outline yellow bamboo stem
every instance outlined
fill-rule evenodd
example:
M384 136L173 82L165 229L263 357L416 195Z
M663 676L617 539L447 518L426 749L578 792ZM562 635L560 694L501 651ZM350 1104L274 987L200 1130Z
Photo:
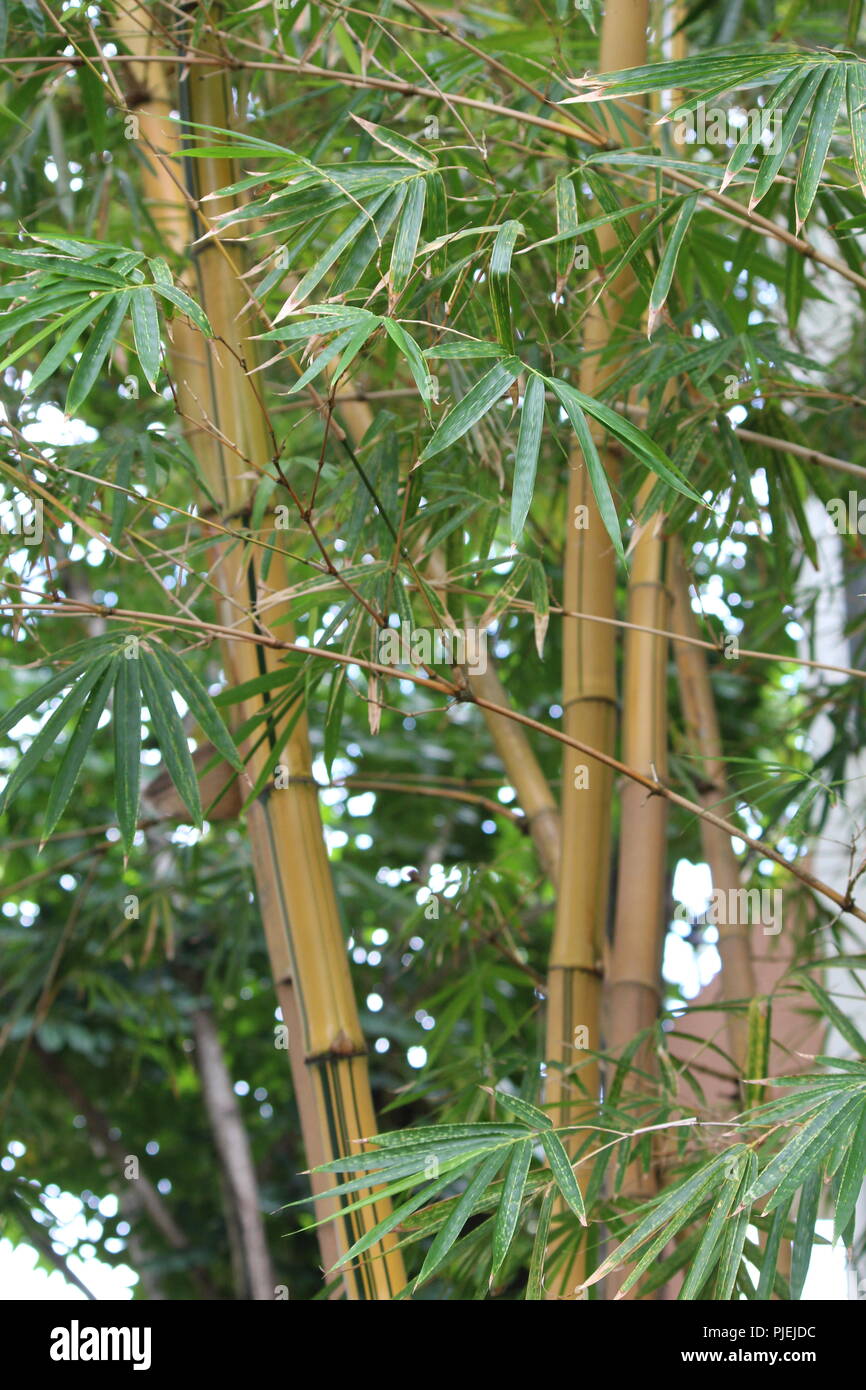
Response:
M563 755L561 800L562 860L548 979L545 1098L557 1123L570 1123L590 1112L600 1087L599 1067L590 1054L600 1049L600 1011L603 950L608 909L610 872L612 780L609 768L595 760L581 761L568 749ZM616 639L613 627L583 623L563 618L563 685L564 733L598 750L613 754L616 734ZM616 557L597 507L583 458L577 450L573 456L567 500L563 609L614 618L615 614ZM596 396L615 369L615 363L602 361L635 281L628 269L603 293L586 318L579 389ZM608 0L602 21L599 64L601 72L637 66L647 61L648 0ZM585 1265L582 1256L556 1274L549 1287L551 1297L572 1297ZM592 426L608 476L615 480L619 466L601 431ZM618 244L615 228L603 225L597 234L602 257L611 253ZM573 1153L585 1139L577 1132L570 1144ZM641 106L633 103L626 107L633 121ZM628 130L634 144L641 138L638 126ZM590 1050L585 1054L575 1048L577 1040ZM604 109L613 134L612 110Z
M247 818L259 902L276 990L285 1026L307 1160L311 1167L353 1150L376 1130L365 1050L322 831L305 719L302 715L279 758L283 776L250 806ZM214 329L214 342L178 323L173 326L171 352L179 408L203 474L225 518L247 508L256 472L267 466L273 451L260 398L243 364L252 367L255 356L246 321L247 295L231 250L211 240L195 255L193 288ZM176 149L175 129L164 121L172 95L143 88L137 110L151 168L145 175L149 203L168 243L176 250L185 248L190 237L185 194L171 170L181 171L180 162L167 159ZM276 556L266 585L238 545L220 548L215 574L223 596L219 621L247 632L259 630L258 603L289 584L284 565ZM402 1259L391 1236L342 1275L348 1298L390 1298L406 1283ZM221 128L233 125L226 71L192 68L186 79L190 120ZM320 1229L320 1248L326 1269L390 1208L385 1199ZM278 668L278 653L249 643L222 643L223 668L233 685ZM234 181L236 174L229 160L191 160L195 200ZM137 28L148 43L149 15L144 9L126 13L124 31L127 44ZM254 781L272 756L267 743L249 756L248 777ZM238 711L241 722L262 705L256 696ZM329 1177L313 1177L312 1188L319 1193L334 1185ZM337 1208L331 1202L318 1204L320 1217ZM269 622L280 616L280 608L268 609Z

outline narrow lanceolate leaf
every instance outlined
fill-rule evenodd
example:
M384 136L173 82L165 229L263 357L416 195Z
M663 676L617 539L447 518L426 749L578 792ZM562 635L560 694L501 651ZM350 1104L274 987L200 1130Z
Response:
M848 114L852 137L854 165L862 191L866 195L866 73L862 62L848 64L847 75L847 98Z
M151 717L151 725L167 770L176 789L190 812L194 824L199 828L202 823L202 817L198 781L188 746L184 727L173 700L171 687L157 661L147 652L140 656L142 693Z
M426 170L434 170L438 161L414 142L387 129L361 118L354 113L350 113L354 121L378 143L402 159L406 159L417 167Z
M740 1205L755 1179L757 1172L757 1158L753 1152L749 1152L737 1196L737 1209L725 1224L721 1251L719 1256L714 1295L716 1301L727 1301L731 1299L739 1270L751 1215L751 1204Z
M526 1301L541 1301L544 1297L543 1277L545 1257L554 1198L554 1190L552 1184L543 1200L532 1249L526 1294Z
M47 804L42 834L43 841L48 839L53 832L65 808L79 775L84 759L91 744L116 676L116 665L118 658L114 656L105 668L101 677L92 690L67 746L57 775L52 784Z
M477 1200L484 1192L502 1165L504 1158L504 1152L498 1152L489 1157L481 1164L473 1178L467 1186L461 1198L438 1233L428 1252L416 1281L416 1287L426 1280L444 1260L457 1239Z
M583 411L573 391L555 379L548 379L548 384L554 392L565 410L575 432L586 466L596 503L603 522L619 557L625 564L625 557L619 520L611 494L608 479Z
M839 64L824 73L814 99L809 126L796 185L795 202L797 217L797 231L805 223L815 198L845 85L845 65Z
M653 285L649 303L647 327L647 335L651 338L657 321L670 291L677 259L697 203L698 194L692 194L685 199L675 221L660 261Z
M579 227L579 218L576 192L572 178L568 176L558 176L556 182L557 235L573 233L568 239L558 242L556 250L556 300L558 301L566 282L574 261L577 243L577 234Z
M540 660L543 660L545 639L549 624L550 603L546 573L540 560L532 559L530 566L530 585L533 608L534 629L536 648Z
M515 462L511 512L511 544L516 545L521 536L532 499L544 420L544 406L545 384L543 378L534 374L529 379L524 398Z
M764 1209L765 1214L772 1211L803 1183L810 1172L819 1167L829 1150L844 1137L855 1121L864 1102L865 1091L859 1087L853 1096L849 1091L835 1096L824 1104L818 1112L774 1157L759 1176L748 1196L751 1201L769 1192L773 1193Z
M789 1196L774 1212L763 1246L763 1257L757 1289L757 1300L769 1301L772 1297L780 1248L792 1196Z
M564 406L567 399L573 400L582 409L625 445L636 458L670 486L702 507L704 503L664 452L647 433L596 399L588 396L565 382L550 380Z
M587 1225L583 1200L568 1154L558 1135L553 1130L546 1130L539 1135L555 1181L559 1191L582 1225Z
M525 1133L521 1126L511 1123L496 1124L480 1123L431 1126L423 1126L402 1131L386 1132L375 1137L376 1144L384 1148L390 1148L424 1144L429 1150L433 1150L439 1143L467 1139L491 1138L504 1141L522 1139Z
M154 287L156 292L180 309L205 336L212 337L213 331L206 315L199 305L188 295L170 282L166 282L162 279L156 279L156 272ZM156 262L151 262L151 267L155 266Z
M822 1017L831 1023L836 1030L852 1049L861 1061L866 1061L866 1040L849 1018L836 1004L826 990L809 975L804 972L799 978L800 983L810 992L820 1009Z
M71 414L83 404L92 389L115 342L127 310L130 297L128 293L121 293L104 311L94 326L69 382L65 408L67 414Z
M236 771L242 771L244 764L225 725L219 715L211 697L196 675L187 669L181 658L170 647L155 644L152 650L153 657L162 663L174 688L183 698L205 737Z
M394 240L389 271L390 301L395 302L407 284L413 268L418 246L423 219L426 193L426 180L418 176L410 182Z
M378 1222L348 1249L337 1262L334 1269L344 1266L370 1248L419 1208L430 1201L454 1181L454 1172L448 1171L445 1175L417 1192L406 1202L393 1208L389 1214Z
M42 385L68 357L81 334L105 307L106 299L101 293L79 313L71 321L36 368L25 389L25 394L30 395Z
M129 645L119 658L114 693L115 798L118 821L126 854L130 849L135 835L139 804L141 721L141 684L140 669L141 655L137 648Z
M727 1163L727 1155L721 1154L687 1178L668 1190L645 1217L632 1229L618 1247L613 1251L584 1283L585 1288L597 1282L620 1264L625 1262L648 1239L684 1210L690 1211L694 1209L693 1199L703 1197L713 1189L718 1181L719 1170Z
M492 1286L504 1262L511 1244L519 1217L526 1179L532 1156L533 1140L527 1139L515 1147L509 1160L496 1218L493 1237L493 1258L490 1282Z
M853 1215L866 1175L866 1104L865 1102L858 1125L846 1157L842 1170L835 1211L834 1226L834 1239L838 1240L846 1229Z
M511 357L494 366L443 419L418 460L422 463L442 452L458 440L481 419L512 385L520 370L520 363Z
M514 352L514 336L511 309L510 284L512 256L517 239L523 232L523 226L515 219L504 222L498 233L491 252L490 265L490 293L498 340L508 352Z
M699 1246L679 1294L679 1300L689 1301L698 1297L711 1270L720 1256L724 1227L737 1195L740 1183L739 1163L732 1176L726 1176L721 1190L710 1212ZM734 1154L730 1153L729 1162L734 1162Z
M56 742L61 731L79 712L111 658L107 653L96 660L87 668L35 736L10 775L0 799L0 810L6 809L22 784Z
M757 175L749 205L750 212L769 191L793 141L804 113L821 80L822 72L821 67L807 70L796 90L781 124L781 128L775 135L773 151L765 153Z
M132 297L132 320L136 351L142 370L149 385L155 390L160 358L159 321L156 299L151 289L143 288L136 291Z
M723 192L756 151L764 148L763 136L769 131L778 135L781 120L778 114L783 103L799 85L802 80L802 74L799 69L788 74L775 90L763 111L761 120L748 125L739 132L736 145L728 163L719 191Z
M551 1118L542 1110L519 1097L511 1095L501 1090L496 1090L493 1094L498 1104L504 1109L535 1129L550 1129L554 1126Z
M405 358L422 399L426 414L430 419L432 400L432 377L428 370L422 353L416 341L401 325L391 318L383 318L381 321L387 333Z
M18 702L0 718L0 736L4 735L16 726L19 722L76 680L78 676L94 663L99 647L107 644L112 639L104 638L91 642L77 644L75 648L67 650L66 656L74 655L77 659L56 673L37 689L32 691Z
M820 1169L816 1169L807 1178L803 1185L799 1202L792 1249L789 1285L792 1300L800 1300L814 1249L815 1227L822 1190L822 1175Z

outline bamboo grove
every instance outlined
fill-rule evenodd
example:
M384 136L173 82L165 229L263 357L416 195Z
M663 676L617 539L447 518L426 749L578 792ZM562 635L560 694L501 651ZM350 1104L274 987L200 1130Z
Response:
M2 629L3 914L0 941L0 1112L10 1143L0 1173L1 1230L87 1292L80 1266L59 1251L52 1202L62 1189L94 1212L89 1258L136 1272L136 1298L533 1300L801 1298L820 1220L830 1218L853 1280L863 1267L866 1088L863 796L863 317L866 304L866 58L862 5L569 0L467 9L407 1L67 5L0 5Z

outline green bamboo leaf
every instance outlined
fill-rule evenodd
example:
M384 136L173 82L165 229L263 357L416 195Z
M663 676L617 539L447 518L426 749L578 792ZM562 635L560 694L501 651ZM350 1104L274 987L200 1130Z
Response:
M859 1089L853 1097L848 1091L832 1097L793 1137L773 1158L759 1176L748 1195L749 1200L754 1201L772 1190L773 1194L764 1207L764 1214L768 1214L802 1184L808 1174L819 1166L829 1150L850 1128L863 1102L863 1091Z
M91 666L106 645L112 644L117 640L112 636L105 636L76 644L72 647L65 649L64 656L75 659L48 679L45 683L22 698L0 718L0 737L4 736L24 718L65 688L73 683L81 673Z
M554 1130L544 1130L539 1135L558 1189L583 1226L587 1225L582 1196L568 1155L562 1142Z
M498 1104L507 1111L520 1119L534 1129L549 1129L553 1128L553 1122L544 1111L521 1098L510 1094L502 1090L497 1089L492 1093Z
M94 67L84 61L78 69L77 73L88 130L94 150L99 152L103 149L105 133L105 114L107 89Z
M509 220L502 225L495 240L490 256L490 288L492 308L498 338L504 349L510 353L514 353L514 339L510 292L511 262L516 241L523 233L523 226L517 220Z
M750 213L763 198L771 187L797 132L802 117L821 80L823 70L819 67L814 67L806 71L791 101L776 137L774 152L765 154L756 178L749 205Z
M653 284L649 302L647 326L647 337L651 338L657 321L670 291L677 259L685 236L693 216L699 195L696 193L686 197L678 214L663 252Z
M483 417L511 386L520 371L520 364L513 358L507 358L492 368L442 420L419 458L422 463L442 452L456 442Z
M809 975L804 972L798 976L798 980L812 995L819 1007L823 1018L830 1022L836 1030L862 1061L866 1061L866 1040L844 1012L838 1007L825 989Z
M770 1301L775 1284L776 1268L783 1234L793 1195L792 1193L774 1212L769 1231L763 1244L763 1254L756 1294L758 1300Z
M150 714L152 729L171 780L190 813L193 822L199 829L203 823L198 782L182 721L174 703L171 687L158 661L148 652L143 652L140 659L142 694Z
M543 1282L544 1264L554 1198L554 1190L552 1184L543 1200L532 1249L526 1294L526 1301L541 1301L544 1297Z
M714 1296L717 1301L730 1301L736 1283L751 1215L751 1204L741 1205L757 1174L757 1158L753 1151L749 1151L737 1195L737 1211L729 1217L725 1227L716 1278Z
M161 278L157 279L155 274L153 287L157 294L164 298L181 310L206 337L213 337L213 330L206 315L199 305L188 295L172 283L168 282ZM156 262L150 262L151 269Z
M375 321L371 324L365 320L358 326L353 325L338 333L323 350L319 352L307 368L289 390L288 395L295 394L303 389L311 382L340 354L349 357L347 362L340 361L333 373L335 381L364 344L375 326Z
M603 1278L620 1264L624 1263L645 1241L678 1215L684 1209L692 1210L691 1199L704 1197L714 1186L718 1172L727 1162L727 1155L721 1153L702 1167L698 1171L667 1190L660 1199L654 1202L650 1211L629 1233L617 1248L612 1252L585 1282L583 1287L587 1287Z
M578 440L600 515L620 559L625 564L625 557L618 515L611 495L609 482L583 411L572 388L553 378L548 378L547 382L567 414Z
M183 698L204 736L235 770L243 771L244 763L207 690L195 674L187 668L177 653L167 646L154 644L151 649L153 657L162 663L168 677L174 688Z
M836 1200L834 1224L834 1240L840 1239L847 1228L855 1209L866 1175L866 1105L864 1105L856 1132L848 1150L842 1173ZM805 1187L800 1206L802 1207L805 1196Z
M43 843L51 836L65 808L79 775L83 761L91 744L116 676L116 655L103 668L101 679L94 685L67 746L57 775L52 784L46 809L42 835Z
M577 234L579 227L579 216L576 192L572 176L558 176L555 185L557 222L557 232L560 237L567 236L567 240L562 240L557 243L556 256L556 296L558 301L566 282L574 261L577 244Z
M106 295L100 294L79 313L75 314L71 321L36 368L25 389L25 394L30 395L42 385L68 357L81 334L105 307Z
M542 377L532 374L528 382L523 402L515 462L511 512L511 544L516 545L521 537L532 499L544 421L544 407L545 383Z
M847 104L849 121L851 129L854 165L862 192L866 195L866 71L862 62L847 64Z
M141 288L132 295L132 320L136 351L144 375L152 389L156 391L156 383L159 371L160 357L159 321L155 294L148 288Z
M530 586L533 608L534 630L537 652L540 660L543 660L545 638L549 624L550 601L547 578L543 565L540 560L533 558L530 564Z
M424 357L430 360L476 360L486 358L501 358L505 355L501 345L478 340L472 340L447 343L424 350Z
M436 1181L424 1187L406 1202L393 1208L387 1216L379 1221L349 1248L332 1268L337 1269L347 1264L368 1250L419 1208L427 1203L454 1182L455 1174L452 1170Z
M508 1163L496 1217L493 1236L492 1268L489 1282L492 1286L505 1260L517 1226L528 1172L532 1156L533 1140L527 1139L515 1146Z
M791 1253L791 1298L798 1300L802 1293L815 1245L815 1225L823 1186L821 1169L816 1169L806 1179L799 1197L799 1203L794 1230L794 1246Z
M118 662L114 694L115 797L117 816L126 856L131 849L136 830L139 803L141 726L141 700L140 651L136 644L129 643Z
M228 687L220 692L214 699L214 703L217 708L227 705L243 703L252 697L284 687L291 687L299 677L299 658L293 654L293 658L279 667L235 686Z
M729 1151L728 1160L732 1166L735 1157L739 1166L733 1176L726 1175L722 1189L711 1210L698 1248L678 1296L681 1301L691 1301L698 1297L712 1269L722 1254L723 1232L738 1193L742 1175L739 1169L740 1160L747 1153L744 1149Z
M798 69L788 74L778 86L764 109L762 120L741 131L733 152L728 163L719 191L723 193L735 176L745 165L758 148L763 149L762 135L769 128L769 118L777 112L781 105L800 84L802 80L802 72Z
M422 400L428 420L431 416L432 394L432 378L426 366L422 352L414 338L396 320L385 317L381 321L387 333L405 358Z
M647 433L599 401L584 394L575 388L560 381L558 394L565 393L571 398L588 414L601 424L633 453L636 458L671 487L702 507L705 505L702 499L692 488L664 452Z
M428 1278L441 1264L456 1241L466 1221L472 1212L476 1201L486 1189L502 1165L505 1154L499 1152L492 1155L483 1162L434 1240L427 1254L421 1269L415 1281L416 1288Z
M330 293L334 296L347 294L356 288L373 258L378 255L391 228L404 204L408 187L404 184L395 188L369 219L366 226L356 238L333 280ZM258 293L263 293L263 286Z
M431 171L437 167L437 160L414 142L389 130L385 127L365 120L354 113L350 113L354 121L378 143L402 159L406 159L420 169Z
M339 738L342 724L346 693L347 666L338 664L331 675L325 720L323 756L329 779L332 777L332 769L333 763L339 752Z
M416 177L410 183L394 239L389 271L390 298L392 303L398 299L407 284L413 268L418 247L423 220L426 195L426 180L422 177Z
M127 311L130 297L129 293L121 293L104 311L94 326L71 377L68 388L65 406L66 414L71 414L81 407L95 383L107 356L116 341L119 330Z
M814 99L806 140L796 183L795 200L798 233L807 219L816 195L845 85L846 65L836 64L823 74Z
M109 654L103 653L89 664L57 708L52 713L35 736L11 773L0 798L0 810L6 809L22 784L57 740L61 732L82 707L111 658ZM44 688L40 695L40 703L46 697ZM66 674L63 684L67 683L70 677Z
M694 1193L678 1211L670 1223L661 1229L644 1249L639 1259L623 1282L615 1297L617 1301L625 1297L647 1270L655 1266L659 1256L674 1236L684 1228L698 1208L706 1202L708 1194L705 1189Z
M497 1139L521 1139L525 1137L525 1130L522 1126L511 1123L495 1124L482 1123L478 1124L459 1124L418 1127L403 1131L389 1132L375 1136L376 1145L391 1148L422 1143L430 1149L435 1147L438 1143L466 1139L477 1139L485 1136Z
M444 244L448 234L449 219L445 183L440 173L429 173L426 178L427 189L426 204L426 224L428 240L437 245L430 262L431 273L435 276L445 272L448 263L447 250Z

